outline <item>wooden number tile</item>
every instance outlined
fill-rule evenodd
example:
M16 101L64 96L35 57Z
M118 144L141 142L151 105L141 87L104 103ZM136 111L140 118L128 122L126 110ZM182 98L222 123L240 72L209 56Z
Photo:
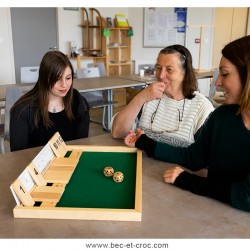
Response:
M78 163L79 159L77 158L69 158L57 157L59 158L55 158L51 163L50 166L76 166Z
M64 141L59 133L57 133L59 132L55 133L53 137L51 138L49 142L48 142L54 152L57 157L64 157L64 156L67 152L67 147Z
M36 201L45 201L54 202L58 202L60 198L64 191L64 188L62 187L44 186L37 186L32 192L31 194L32 198Z
M35 181L38 186L46 186L47 183L43 177L42 174L39 173L34 163L32 161L27 167L28 170L30 174Z
M43 176L45 180L49 183L68 183L70 179L73 172L71 171L52 170L50 170L48 169Z
M64 183L53 183L53 185L51 186L57 187L61 187L65 189L66 184Z
M40 207L55 207L57 203L58 202L45 201L41 203Z
M72 171L73 172L75 168L75 166L63 166L51 165L53 166L49 166L48 170L52 170L63 171Z
M32 206L36 203L35 202L32 197L30 193L26 190L24 186L20 180L21 179L16 179L11 186L21 201L24 206Z
M74 151L73 149L69 157L70 159L75 158L77 158L79 161L80 156L81 158L82 150L79 150L75 149Z

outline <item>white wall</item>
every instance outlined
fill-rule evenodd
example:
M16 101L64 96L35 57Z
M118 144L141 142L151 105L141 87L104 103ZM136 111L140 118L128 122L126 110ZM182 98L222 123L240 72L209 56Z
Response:
M143 48L143 8L129 8L129 19L134 31L134 35L132 39L132 60L142 60L155 62L160 48ZM213 8L188 8L187 25L200 25L204 24L208 26L213 26L214 19L213 14ZM204 30L202 55L202 59L201 68L206 69L211 69L211 60L213 45L213 28L205 28ZM196 69L198 66L198 52L199 44L195 44L194 38L200 38L199 33L200 30L198 26L197 28L187 28L186 37L186 45L191 52L192 53L194 66Z
M212 62L214 34L214 8L188 8L187 25L188 26L186 34L186 40L185 45L190 51L192 55L193 59L193 64L194 68L202 70L208 70L212 69ZM200 92L206 96L209 96L210 83L210 79L203 79L198 81L198 85ZM195 43L195 39L200 37L202 32L202 39L201 43ZM199 56L199 49L201 54ZM198 62L200 57L200 63ZM202 30L200 29L203 25Z
M0 85L15 83L15 76L14 63L13 48L12 35L11 28L10 9L8 8L0 8Z
M188 47L191 52L193 57L193 63L195 68L198 68L207 70L212 68L213 41L214 33L214 8L188 8L187 27L186 37L186 41L185 45ZM195 39L200 37L202 33L202 39L201 43L195 43ZM200 61L200 65L198 65L199 61L199 49L201 49Z
M81 48L82 44L82 29L79 25L81 24L81 10L77 11L65 10L62 8L57 8L58 28L58 49L66 54L70 54L71 51L70 44L71 41L76 41L78 48Z
M150 61L155 64L158 53L160 49L158 48L144 48L143 45L143 18L143 13L144 9L142 8L129 8L129 19L130 23L133 27L134 35L132 38L132 60L138 60L145 61L146 63Z
M117 8L103 8L97 8L103 17L113 17L117 14L121 13L126 15L134 31L134 35L132 38L132 60L140 60L147 63L155 63L160 48L143 48L143 8L139 7L139 8L134 7L126 8L119 7ZM10 8L0 8L0 51L1 55L0 60L0 84L15 83L14 66L14 59L12 45L12 36L10 18ZM58 32L59 50L67 54L70 54L70 41L76 41L79 49L82 47L82 29L79 25L81 24L81 10L75 11L64 10L63 8L58 8L57 14L58 16ZM213 8L188 8L188 25L213 24ZM204 37L204 45L202 59L202 68L206 69L210 69L212 64L211 63L213 39L213 33L206 33ZM197 44L194 43L194 39L198 35L196 29L187 29L187 46L190 50L193 56L194 66L197 66L198 59ZM77 61L73 60L74 69Z
M195 44L195 38L200 38L200 25L204 25L206 26L203 30L200 69L209 70L212 68L213 41L213 35L214 31L213 27L214 23L214 8L188 8L187 25L190 26L186 31L186 40L185 45L190 51L192 55L193 59L193 64L194 68L198 68L199 56L199 48L200 44ZM134 31L134 35L132 39L132 60L138 61L142 64L153 63L153 65L156 61L156 58L159 52L160 48L143 48L143 8L129 8L129 20L132 26ZM198 80L199 89L204 95L208 96L209 92L210 84L210 80L208 79Z

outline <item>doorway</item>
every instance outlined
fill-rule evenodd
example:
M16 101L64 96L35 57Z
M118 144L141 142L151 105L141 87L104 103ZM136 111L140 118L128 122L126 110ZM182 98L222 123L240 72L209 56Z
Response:
M50 48L58 47L57 34L57 21L56 8L11 8L11 15L12 31L13 43L14 59L16 80L17 84L21 82L21 67L28 67L39 66L42 58L45 53L50 50Z

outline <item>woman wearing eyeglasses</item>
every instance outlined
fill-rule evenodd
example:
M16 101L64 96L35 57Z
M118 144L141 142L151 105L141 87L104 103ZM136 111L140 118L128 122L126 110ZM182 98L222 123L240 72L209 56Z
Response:
M149 156L161 160L178 164L192 171L197 171L209 165L207 177L202 177L192 174L177 166L164 172L163 177L166 183L170 183L199 195L208 196L229 204L236 208L250 212L250 159L249 155L250 149L250 36L246 36L231 42L223 48L219 69L219 75L216 81L216 86L220 88L224 93L226 106L225 104L215 110L204 124L200 136L193 144L186 148L176 147L162 143L158 143L146 136L141 130L137 130L137 134L129 133L124 142L129 146L135 146L146 151Z
M199 133L199 130L208 116L214 109L210 101L203 95L197 92L197 81L192 64L192 56L188 49L180 45L173 45L162 49L159 53L155 67L155 74L158 82L151 84L134 97L126 107L113 118L112 129L112 134L114 138L123 138L127 135L129 131L137 126L141 128L149 137L159 141L166 142L178 146L187 146L195 140Z

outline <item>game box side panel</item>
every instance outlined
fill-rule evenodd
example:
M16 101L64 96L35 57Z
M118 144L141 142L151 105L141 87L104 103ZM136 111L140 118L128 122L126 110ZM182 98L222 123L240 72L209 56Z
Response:
M102 220L125 221L141 221L141 213L137 211L128 209L129 210L123 209L97 209L75 208L46 208L30 207L16 206L13 211L15 218L29 218L52 219L66 219L89 220Z
M137 149L135 148L131 148L124 146L104 146L86 145L67 145L67 150L81 149L82 151L93 152L124 152L133 153L137 151Z
M141 150L137 150L137 156L136 173L136 181L135 198L135 210L139 212L143 211L142 210L142 152Z

